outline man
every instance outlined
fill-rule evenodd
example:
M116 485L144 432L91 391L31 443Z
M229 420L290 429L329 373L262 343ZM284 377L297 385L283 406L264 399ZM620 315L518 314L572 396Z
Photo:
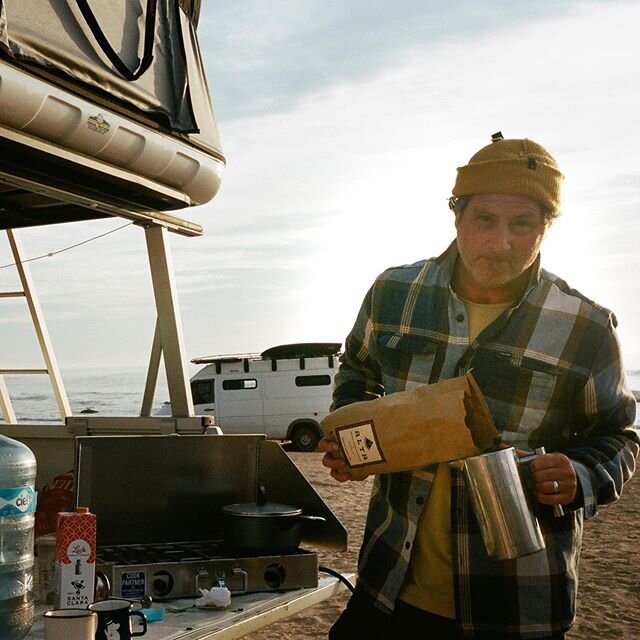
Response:
M514 446L521 453L543 445L547 452L531 464L535 501L547 549L516 560L496 561L487 555L459 468L444 463L411 472L379 475L375 479L360 556L357 588L347 607L330 632L330 639L448 638L514 639L562 639L574 619L583 518L593 517L599 506L616 500L633 472L640 444L634 427L635 401L626 388L613 314L592 302L540 266L540 245L559 208L562 176L552 155L529 139L506 139L495 133L491 142L459 169L450 204L455 214L456 239L440 257L384 271L368 292L346 344L335 386L333 408L453 377L472 371L485 397L504 446ZM332 477L342 482L350 479L349 468L340 457L337 443L324 439L320 445ZM552 505L563 505L564 516L554 517Z

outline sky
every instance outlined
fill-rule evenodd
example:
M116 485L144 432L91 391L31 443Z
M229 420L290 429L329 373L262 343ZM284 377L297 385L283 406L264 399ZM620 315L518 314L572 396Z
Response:
M277 344L345 340L367 288L383 269L440 254L454 237L453 217L447 206L456 170L498 130L508 137L528 137L544 145L556 158L565 176L562 215L549 231L542 250L543 265L616 314L627 369L640 369L640 251L640 126L637 115L640 104L640 1L624 1L414 0L204 0L198 32L227 165L219 194L210 203L180 212L180 216L204 226L202 238L170 237L187 359L203 355L258 352ZM105 237L29 264L61 371L87 366L111 368L147 366L156 319L143 230L129 225ZM3 367L40 366L38 347L21 301L0 300L4 310L0 317L0 361ZM121 226L127 221L112 219L21 230L25 258L52 252ZM0 269L0 286L11 289L12 269ZM4 237L0 237L0 266L11 261Z

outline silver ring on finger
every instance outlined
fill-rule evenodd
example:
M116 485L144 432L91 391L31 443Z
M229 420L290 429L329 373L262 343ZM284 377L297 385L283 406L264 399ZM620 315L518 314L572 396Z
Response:
M552 490L554 494L560 493L559 492L559 482L555 480L552 480Z

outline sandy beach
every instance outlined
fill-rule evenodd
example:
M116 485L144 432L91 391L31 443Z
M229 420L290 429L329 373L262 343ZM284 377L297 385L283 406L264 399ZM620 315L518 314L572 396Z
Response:
M577 621L567 636L567 640L640 640L640 481L636 475L625 488L624 494L618 502L601 510L597 516L586 523L581 566ZM330 553L320 552L320 564L343 573L355 572L357 555L362 536L365 517L372 479L341 485L329 477L321 463L322 454L317 453L289 453L292 459L349 531L350 543L348 552ZM251 640L276 640L285 639L308 640L326 637L329 628L344 606L348 597L344 595L335 597L288 619L246 636Z

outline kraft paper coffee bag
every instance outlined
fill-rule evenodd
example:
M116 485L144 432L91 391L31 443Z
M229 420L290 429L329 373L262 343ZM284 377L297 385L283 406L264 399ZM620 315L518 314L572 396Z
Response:
M463 376L391 394L375 400L354 403L335 410L321 421L325 437L337 441L342 455L349 465L353 478L358 479L373 474L412 470L428 465L476 455L496 444L498 434L484 398L473 376L469 373Z

